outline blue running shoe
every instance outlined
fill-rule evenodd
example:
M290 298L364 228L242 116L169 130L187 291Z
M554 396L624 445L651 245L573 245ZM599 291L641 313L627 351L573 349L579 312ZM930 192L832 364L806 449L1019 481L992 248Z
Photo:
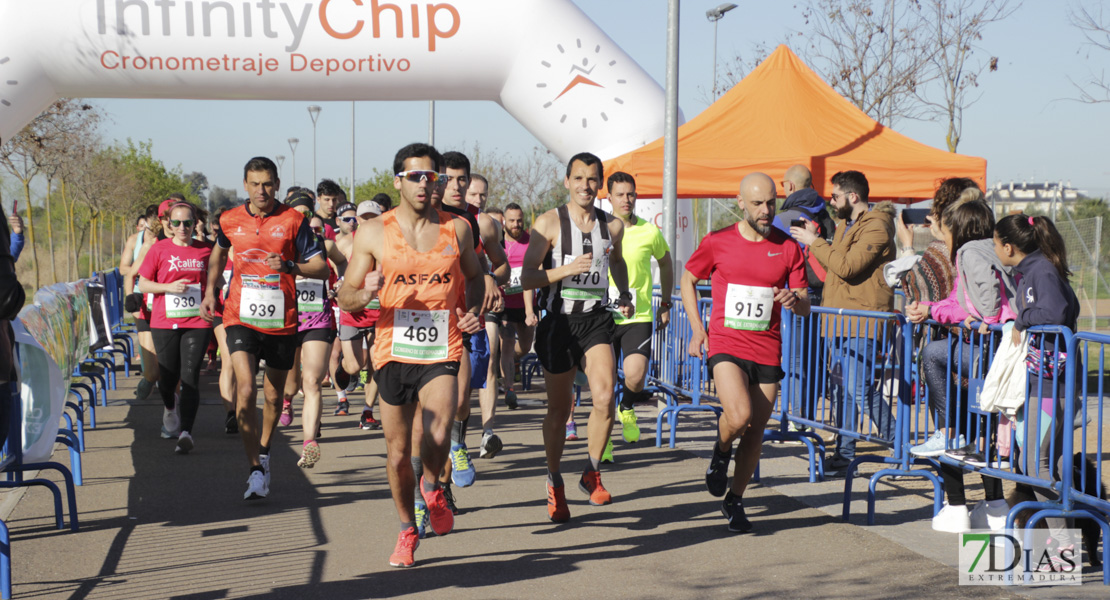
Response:
M933 433L924 443L910 448L910 453L916 456L923 457L934 457L939 456L945 452L945 433L942 429Z
M475 481L476 473L466 445L462 443L451 443L450 459L452 464L452 481L454 485L461 487L470 487Z

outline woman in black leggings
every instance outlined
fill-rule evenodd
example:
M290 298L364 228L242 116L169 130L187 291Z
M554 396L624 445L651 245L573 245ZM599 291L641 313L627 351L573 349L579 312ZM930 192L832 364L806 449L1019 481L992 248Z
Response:
M211 323L201 317L200 306L207 282L208 263L212 243L194 239L193 233L197 223L197 210L190 204L183 202L172 206L169 213L169 237L156 243L149 251L139 271L142 290L154 294L151 325L160 371L159 389L164 403L162 438L177 438L176 453L186 454L194 448L191 432L199 404L199 371L210 333ZM180 398L175 394L179 381L181 385Z
M935 415L936 431L925 443L910 448L911 454L921 457L938 457L945 454L958 461L974 464L981 459L976 454L976 437L983 436L990 449L993 420L967 410L967 384L963 382L975 371L986 373L982 358L982 344L988 341L986 324L997 324L1014 318L1011 302L1014 285L994 251L993 232L995 223L993 213L977 188L972 188L945 209L935 227L948 248L956 271L953 289L949 297L938 302L915 302L906 307L906 316L911 322L920 323L929 318L945 325L968 325L976 321L982 322L977 339L962 329L949 338L936 339L926 345L921 354L924 378L928 388L929 405ZM962 468L940 462L947 502L931 523L934 530L957 533L972 529L1003 529L1008 508L1004 499L1001 479L982 475L986 500L970 511L967 507Z

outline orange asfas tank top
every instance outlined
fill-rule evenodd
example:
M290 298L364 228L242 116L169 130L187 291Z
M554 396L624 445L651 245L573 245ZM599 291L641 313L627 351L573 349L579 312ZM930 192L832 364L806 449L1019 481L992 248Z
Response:
M460 304L465 285L453 219L449 214L438 211L439 231L435 247L430 252L418 252L408 245L397 221L395 212L390 211L381 216L384 231L383 250L384 258L380 263L383 275L383 286L379 293L381 307L373 353L374 368L379 369L389 362L424 364L461 360L463 336L457 326L456 309Z

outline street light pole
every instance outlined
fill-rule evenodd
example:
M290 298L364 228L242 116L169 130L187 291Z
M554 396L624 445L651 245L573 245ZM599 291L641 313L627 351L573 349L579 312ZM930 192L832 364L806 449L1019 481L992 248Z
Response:
M713 70L712 98L715 102L717 98L717 80L716 76L717 60L717 23L724 15L727 12L737 8L737 5L732 3L725 3L711 9L707 10L706 15L708 20L713 23L714 27L713 48Z
M283 165L285 159L285 155L275 155L275 162L277 163L279 170L278 177L279 175L279 180L283 177L282 173Z
M300 140L296 138L290 138L287 140L291 149L292 159L292 184L296 186L296 169L295 154L296 148Z
M351 101L351 118L352 122L351 129L351 172L348 202L355 203L355 142L356 138L355 133L355 101Z
M314 191L318 182L317 177L316 163L317 151L317 145L316 128L318 117L321 111L321 107L317 105L310 105L308 109L313 125L313 176L311 184L311 187Z
M434 147L434 137L435 115L435 100L429 102L429 140L428 144Z
M677 202L677 134L678 122L679 26L680 0L668 0L668 13L666 47L665 103L663 186L662 192L663 204L663 236L670 248L676 248ZM675 271L681 273L681 262Z

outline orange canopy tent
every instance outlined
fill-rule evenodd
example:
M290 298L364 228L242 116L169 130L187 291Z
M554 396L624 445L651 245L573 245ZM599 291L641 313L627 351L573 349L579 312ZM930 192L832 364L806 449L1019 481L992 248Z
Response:
M783 44L744 79L702 113L678 129L678 196L686 198L734 197L742 177L751 171L765 172L778 182L790 166L801 163L811 168L815 189L827 198L832 186L827 179L840 170L859 170L868 177L871 199L916 200L932 198L937 178L960 176L972 178L986 189L986 159L951 153L922 144L877 123L830 87ZM634 175L640 197L662 197L663 138L648 145L605 162L605 173L624 171Z

